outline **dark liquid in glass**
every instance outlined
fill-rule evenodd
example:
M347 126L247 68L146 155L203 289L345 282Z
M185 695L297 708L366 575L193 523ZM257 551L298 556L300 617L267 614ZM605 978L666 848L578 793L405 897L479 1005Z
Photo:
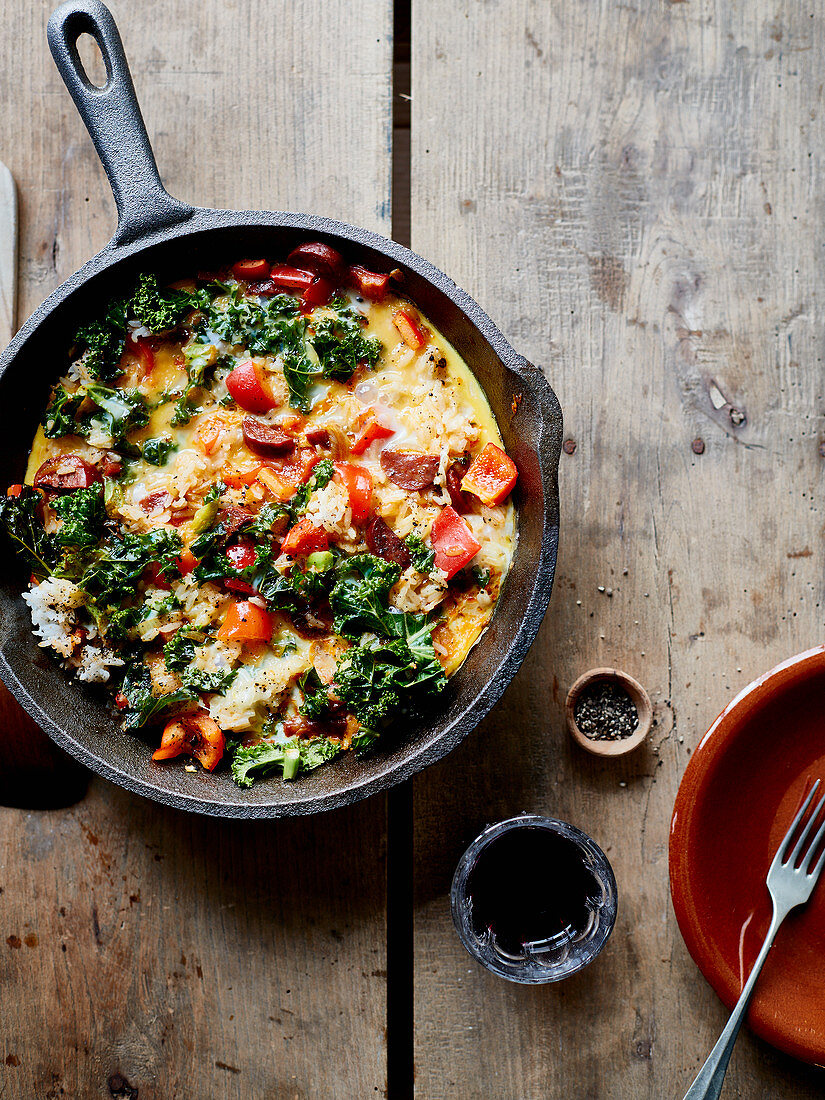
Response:
M499 949L509 955L523 955L525 944L549 939L565 932L570 939L585 931L593 915L587 899L601 897L601 887L585 861L585 856L574 842L547 829L536 827L519 827L511 830L494 839L481 850L468 878L467 895L471 901L473 930L480 939L490 930Z

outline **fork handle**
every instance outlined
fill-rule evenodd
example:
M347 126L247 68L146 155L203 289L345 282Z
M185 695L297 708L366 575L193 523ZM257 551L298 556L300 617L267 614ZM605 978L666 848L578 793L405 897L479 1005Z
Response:
M714 1047L693 1083L685 1095L683 1100L718 1100L735 1042L744 1019L754 987L777 932L788 911L779 914L774 901L771 925L747 981L726 1025Z

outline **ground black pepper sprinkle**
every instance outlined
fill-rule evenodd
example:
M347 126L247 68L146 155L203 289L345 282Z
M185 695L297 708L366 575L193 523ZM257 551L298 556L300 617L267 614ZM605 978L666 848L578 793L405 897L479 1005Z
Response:
M576 723L583 734L593 740L619 740L630 736L638 727L638 712L635 704L623 687L614 683L601 681L588 686L582 693L576 703L574 713Z

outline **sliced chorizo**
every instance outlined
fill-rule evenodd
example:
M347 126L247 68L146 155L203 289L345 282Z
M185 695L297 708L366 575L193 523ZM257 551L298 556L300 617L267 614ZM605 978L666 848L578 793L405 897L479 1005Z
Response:
M328 718L317 720L308 719L300 715L286 718L283 727L286 737L296 736L303 739L308 739L318 737L327 737L342 738L346 735L347 723L347 715L339 709L332 712Z
M339 252L324 242L311 241L302 243L292 250L287 259L287 263L298 268L309 270L319 275L335 279L343 272L343 258Z
M34 477L33 486L49 492L68 492L87 487L102 481L102 476L99 470L76 454L68 453L48 460L41 465Z
M383 469L390 481L406 490L423 490L432 484L439 468L440 461L439 456L413 451L390 450L385 448L381 453L380 460Z
M101 471L104 476L113 478L119 476L123 471L123 464L119 455L114 452L110 452L103 456L101 463Z
M461 489L461 483L470 463L468 456L455 461L448 467L446 475L446 485L454 510L460 514L465 514L473 510L471 497Z
M170 506L172 499L171 495L165 490L157 490L144 497L139 503L141 510L148 516L158 514L166 510Z
M408 549L405 544L386 523L381 517L376 517L365 532L365 540L370 551L375 555L406 568L411 564L411 559Z
M246 446L253 453L264 456L289 453L295 448L295 439L278 426L248 416L243 418L242 429L243 439Z
M347 438L343 430L337 424L320 424L306 430L305 435L308 443L329 451L333 459L341 459L347 454L349 447Z
M305 434L307 442L312 445L316 445L326 449L330 449L330 433L326 427L314 427L307 430Z
M243 527L255 518L254 514L244 509L230 505L229 507L222 509L217 513L216 520L221 526L226 537L229 538L235 534Z

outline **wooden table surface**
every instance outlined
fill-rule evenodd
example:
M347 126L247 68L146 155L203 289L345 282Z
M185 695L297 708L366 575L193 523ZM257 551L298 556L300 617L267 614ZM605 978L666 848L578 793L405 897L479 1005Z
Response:
M554 596L540 637L501 705L459 751L400 791L318 819L248 825L184 817L85 776L32 740L32 766L6 764L0 820L0 1095L3 1099L296 1100L377 1096L493 1100L678 1100L720 1030L726 1013L687 955L668 900L666 837L674 794L692 748L730 695L775 662L822 640L825 417L823 263L825 18L816 4L760 0L600 3L590 0L412 0L411 8L385 0L112 0L161 170L171 193L199 204L318 211L406 239L477 298L519 350L545 369L565 409L561 547ZM620 918L606 953L586 972L560 985L529 990L494 979L469 960L451 928L446 892L459 853L486 822L526 809L562 817L587 830L609 853L620 885ZM20 193L20 319L109 238L115 219L103 172L46 49L44 0L5 0L0 157L13 171ZM604 663L622 666L645 682L656 706L652 744L623 762L600 763L574 748L563 729L563 695L579 672ZM733 1056L725 1096L795 1100L823 1095L825 1078L744 1033Z

